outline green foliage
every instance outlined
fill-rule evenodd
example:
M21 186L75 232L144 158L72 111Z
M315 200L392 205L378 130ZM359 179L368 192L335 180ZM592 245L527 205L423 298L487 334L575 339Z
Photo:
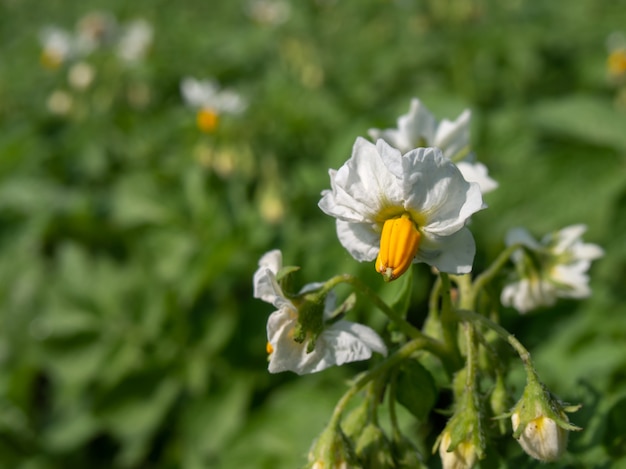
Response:
M263 252L280 246L288 265L306 265L305 279L321 281L338 272L357 273L388 295L370 264L357 264L336 241L334 222L317 208L320 191L328 187L328 168L336 168L348 158L354 138L372 127L389 128L416 95L440 116L455 116L467 106L474 112L474 147L501 187L486 197L489 209L477 214L471 227L479 246L476 264L484 267L501 247L506 229L520 225L542 234L578 222L589 225L588 237L607 251L592 272L593 297L582 302L561 301L554 310L523 317L507 310L501 321L527 345L548 385L564 399L586 405L571 420L586 430L571 436L570 457L560 467L616 467L624 463L626 340L626 250L623 233L626 228L626 112L605 72L607 35L624 27L625 1L538 2L366 0L355 2L327 0L288 2L288 20L274 25L250 18L250 2L74 2L21 0L0 3L0 339L0 466L19 468L113 467L120 468L291 468L302 465L311 443L326 423L350 373L342 368L299 379L266 373L265 321L272 308L252 298L251 277ZM96 70L93 84L81 91L68 82L69 65L52 71L41 67L38 34L52 24L70 31L81 16L93 10L110 11L121 23L144 17L154 26L154 41L147 57L135 66L123 65L107 47L84 59ZM180 99L179 82L184 77L212 78L243 95L250 104L242 116L223 116L215 134L202 134L195 128L195 113ZM408 410L442 428L434 412L435 383L423 381L420 390L403 384L403 375L431 375L414 362L398 376L398 396ZM504 439L501 452L519 467L538 467ZM72 97L71 113L50 112L51 95L60 91ZM423 319L424 295L419 291L407 316L416 323ZM401 288L393 307L405 314L409 299ZM358 306L350 315L380 321L375 312ZM484 467L497 467L499 455L488 454Z

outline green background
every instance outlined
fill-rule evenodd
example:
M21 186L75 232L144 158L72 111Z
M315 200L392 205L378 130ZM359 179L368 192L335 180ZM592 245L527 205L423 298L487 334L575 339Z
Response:
M532 1L299 0L291 2L287 21L275 25L252 20L245 1L67 1L1 0L0 5L0 468L291 468L303 466L310 443L322 429L349 378L368 365L359 363L304 377L266 373L265 324L272 307L252 298L252 276L260 256L272 248L282 248L286 264L302 266L301 282L319 281L341 272L357 273L385 296L387 288L369 265L359 265L338 245L333 220L316 208L320 192L329 186L327 169L339 167L350 155L352 143L370 127L391 128L416 95L439 117L455 118L465 107L472 110L472 147L501 187L484 197L490 208L474 216L471 228L479 245L474 270L480 271L500 252L507 229L524 225L537 236L578 222L589 225L584 240L602 245L607 254L591 268L593 296L584 302L561 301L553 308L524 316L504 309L501 321L533 352L541 378L563 400L585 404L571 420L586 430L573 435L564 461L542 467L626 468L626 109L617 102L618 87L608 79L606 38L614 31L626 32L624 0ZM144 17L154 26L154 41L148 58L135 67L123 67L109 50L98 51L85 60L97 70L93 85L82 93L68 86L66 68L47 70L40 65L39 31L50 24L71 30L82 15L94 10L110 11L122 23ZM178 88L182 77L212 78L243 95L250 104L242 116L223 116L214 135L203 135L195 128L194 112L183 104ZM539 467L506 437L488 448L488 458L480 467ZM418 268L411 320L419 324L431 279L428 269ZM54 90L65 90L74 97L75 111L66 117L52 115L45 104ZM349 318L380 327L384 318L361 302ZM512 398L520 396L519 379L511 378ZM433 423L433 436L441 429L441 418ZM135 93L148 98L136 104Z

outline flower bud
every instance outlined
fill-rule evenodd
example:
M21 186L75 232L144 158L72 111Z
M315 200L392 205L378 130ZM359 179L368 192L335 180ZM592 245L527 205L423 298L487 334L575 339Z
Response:
M367 469L384 469L394 467L393 458L390 444L382 430L376 424L369 423L363 430L357 441L356 448L356 453L358 458Z
M532 372L528 377L528 381L523 394L521 398L512 411L511 416L513 435L527 454L540 461L549 462L557 460L565 451L567 444L568 431L581 429L571 424L565 412L573 412L581 406L565 406L549 392Z
M474 466L477 459L476 447L471 441L466 440L459 443L451 450L452 437L449 431L445 431L442 435L439 447L439 452L443 469L469 469Z
M359 469L360 467L357 463L351 441L346 437L338 426L333 425L329 425L322 433L314 443L309 453L308 458L309 464L305 467L308 469Z
M567 444L567 431L562 428L553 420L541 414L540 416L528 422L518 439L518 441L526 453L535 459L546 462L556 461L562 455L566 448ZM515 432L519 426L521 418L519 413L514 413L511 418L513 429ZM568 418L563 414L566 420Z

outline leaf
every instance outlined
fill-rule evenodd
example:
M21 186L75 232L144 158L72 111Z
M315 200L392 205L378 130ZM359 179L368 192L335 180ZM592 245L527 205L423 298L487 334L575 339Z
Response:
M536 124L548 131L565 134L576 139L599 145L611 146L622 150L626 150L626 115L617 111L612 105L610 101L592 96L576 95L562 99L546 101L534 108L532 118Z
M416 361L411 360L402 365L397 376L396 397L397 401L413 414L418 420L424 420L434 406L438 396L438 391L432 376L423 366Z

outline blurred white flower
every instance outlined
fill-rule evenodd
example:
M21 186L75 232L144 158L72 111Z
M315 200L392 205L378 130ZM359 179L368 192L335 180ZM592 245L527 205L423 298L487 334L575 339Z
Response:
M516 268L517 279L505 286L501 294L501 300L504 305L513 307L522 313L544 306L552 306L558 298L585 298L591 294L587 272L593 260L601 258L604 252L598 245L583 242L581 238L586 230L586 225L577 224L547 235L539 242L534 239L527 230L519 227L508 232L506 240L507 245L521 244L527 248L518 250L511 256Z
M259 268L254 275L254 297L272 304L278 309L269 316L267 326L269 365L268 369L272 373L291 371L300 374L314 373L335 365L341 365L345 363L369 359L373 351L386 355L387 351L385 344L375 331L366 326L344 320L332 321L326 325L315 341L314 349L309 352L311 337L307 337L301 344L293 339L299 325L298 308L293 301L285 296L276 279L276 275L282 266L282 253L277 249L265 254L259 261ZM323 319L328 320L335 307L333 293L327 295ZM318 289L322 284L308 284L301 290L300 294Z
M103 46L111 43L115 40L118 29L117 19L110 12L92 11L81 17L77 23L76 41L78 50L84 54L88 54Z
M324 190L319 206L325 213L337 218L337 232L340 242L358 262L376 260L376 269L388 280L393 280L407 270L411 263L424 262L444 272L459 274L471 272L475 249L473 235L465 226L471 215L483 208L482 196L478 185L465 180L457 167L436 148L417 148L403 155L383 140L378 140L376 145L360 137L355 142L351 158L338 170L330 170L331 190Z
M124 26L117 44L117 54L123 60L130 63L137 62L143 60L147 54L152 44L153 38L153 29L151 24L147 21L143 19L137 19Z
M68 81L70 85L74 88L78 90L85 90L90 86L94 79L95 75L95 71L93 67L86 62L78 62L70 67L68 74Z
M48 110L52 113L61 116L65 116L69 114L72 109L73 105L73 99L71 95L67 92L63 90L56 90L48 97L47 104Z
M39 36L42 47L41 58L42 64L47 68L58 68L61 64L67 62L76 52L76 46L73 35L58 27L51 26L43 29Z
M216 81L212 80L199 80L189 77L185 77L181 82L180 86L181 94L186 105L197 110L196 122L199 129L206 133L213 132L217 127L220 114L238 114L242 112L246 109L247 105L246 101L237 93L231 90L220 88Z
M291 8L290 4L282 0L250 0L246 6L246 12L251 18L259 23L273 26L281 24L287 21L291 14Z
M419 147L437 147L442 151L445 157L454 161L467 181L478 183L483 194L497 188L498 184L488 176L487 168L482 164L473 161L474 157L470 152L470 125L471 111L466 109L459 115L455 121L444 119L438 122L432 113L416 98L412 98L408 113L400 116L397 120L397 128L381 130L373 128L367 131L373 140L382 139L404 153Z
M231 90L225 89L221 89L217 82L213 80L199 80L189 77L185 77L181 82L180 88L182 96L186 104L193 108L209 108L214 110L219 113L226 113L237 114L243 112L247 106L245 100L237 93Z

